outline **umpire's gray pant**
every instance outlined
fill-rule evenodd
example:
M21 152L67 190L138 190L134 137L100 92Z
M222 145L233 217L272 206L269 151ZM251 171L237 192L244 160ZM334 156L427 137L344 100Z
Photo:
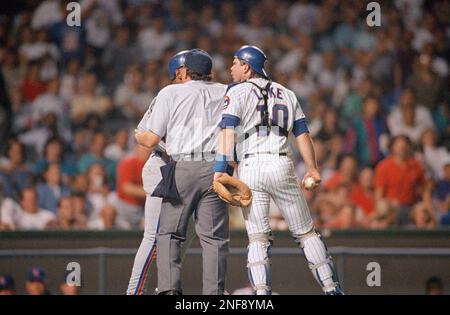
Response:
M181 247L186 238L187 227L190 217L194 211L196 225L195 228L203 250L203 295L220 295L224 294L226 266L226 260L228 252L229 234L229 221L226 203L221 200L215 193L209 190L213 180L213 162L199 161L180 161L176 163L175 175L176 185L183 203L177 204L172 204L168 201L163 201L160 216L160 225L157 241L158 292L162 292L170 290L177 290L181 292Z

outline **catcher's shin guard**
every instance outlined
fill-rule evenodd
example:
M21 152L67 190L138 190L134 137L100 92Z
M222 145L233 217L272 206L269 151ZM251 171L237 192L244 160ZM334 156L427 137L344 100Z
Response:
M322 288L325 293L336 291L342 292L339 286L339 283L336 271L331 257L320 235L314 229L304 234L295 234L293 235L297 243L299 243L301 249L302 249L311 271L314 277Z
M247 264L249 280L254 290L257 295L271 295L271 270L270 261L271 255L270 251L273 240L271 233L258 233L249 235L248 255Z

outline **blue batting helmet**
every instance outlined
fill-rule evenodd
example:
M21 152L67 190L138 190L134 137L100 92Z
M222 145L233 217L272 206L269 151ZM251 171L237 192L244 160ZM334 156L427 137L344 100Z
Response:
M211 74L212 66L212 59L210 55L205 51L201 49L195 48L186 53L185 62L185 66L189 69L200 74L207 75Z
M234 57L243 60L249 64L252 69L257 73L267 78L268 76L264 68L265 62L267 61L267 57L263 51L257 47L253 46L245 45L236 51Z
M170 59L169 66L169 78L170 80L174 80L176 72L177 69L183 66L184 66L186 53L189 52L187 49L176 54Z

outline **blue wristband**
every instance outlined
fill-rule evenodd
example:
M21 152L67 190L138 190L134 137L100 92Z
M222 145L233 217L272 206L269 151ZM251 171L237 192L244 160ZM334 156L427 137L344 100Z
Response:
M226 172L228 166L227 157L226 155L218 154L216 156L216 161L214 165L213 170L215 172Z

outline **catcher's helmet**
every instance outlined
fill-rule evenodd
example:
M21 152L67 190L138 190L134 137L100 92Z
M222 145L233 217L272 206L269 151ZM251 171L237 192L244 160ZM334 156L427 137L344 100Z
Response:
M169 66L169 79L174 81L176 70L181 67L184 66L186 53L189 51L187 49L176 54L170 59Z
M267 57L263 51L257 47L253 46L245 45L236 51L234 57L246 61L255 72L267 78L268 76L264 68L265 62L267 61Z

